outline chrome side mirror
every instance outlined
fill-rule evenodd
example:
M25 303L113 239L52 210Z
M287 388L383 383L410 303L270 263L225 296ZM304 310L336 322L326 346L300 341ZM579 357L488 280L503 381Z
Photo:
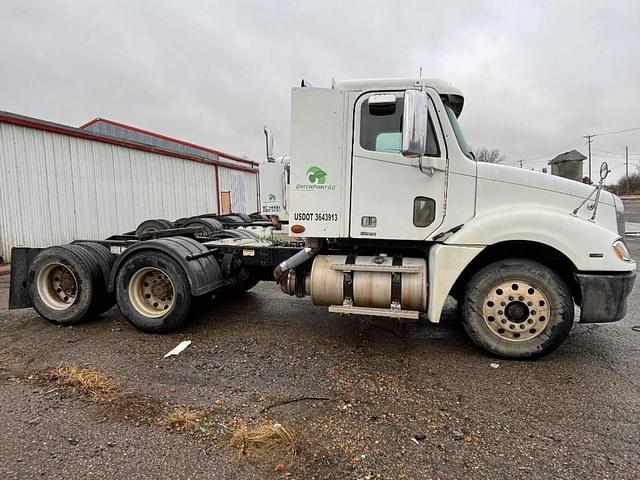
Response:
M273 136L271 130L267 127L265 125L264 130L266 142L266 151L267 161L272 163L276 161L273 155Z
M416 90L407 90L404 94L404 101L402 131L402 154L407 157L421 157L425 152L427 137L428 99L426 93Z

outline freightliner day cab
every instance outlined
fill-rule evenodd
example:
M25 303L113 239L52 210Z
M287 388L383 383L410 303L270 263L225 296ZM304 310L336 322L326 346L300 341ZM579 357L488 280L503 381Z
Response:
M12 258L11 308L33 306L45 319L64 324L77 322L117 304L125 317L137 328L159 333L179 328L187 318L194 298L247 290L261 280L275 280L286 294L304 297L341 315L370 315L438 323L448 295L457 299L463 328L475 344L496 356L526 360L550 353L566 339L575 320L586 323L619 321L626 314L626 301L634 284L636 265L624 242L623 205L619 198L597 187L512 167L475 162L458 122L465 101L460 90L439 80L406 78L342 81L327 89L304 86L292 90L290 159L286 163L286 187L272 193L286 196L289 236L273 241L265 222L257 222L262 234L253 234L251 225L242 225L243 232L226 223L217 235L203 237L193 228L177 228L140 235L118 235L102 241L81 241L46 249L16 248Z

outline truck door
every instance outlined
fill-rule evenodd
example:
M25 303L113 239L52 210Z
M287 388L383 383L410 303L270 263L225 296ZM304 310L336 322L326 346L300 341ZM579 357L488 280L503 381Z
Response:
M446 166L445 170L421 169L421 158L408 158L401 154L403 103L403 92L364 93L355 103L352 166L350 233L351 238L369 238L419 240L427 239L444 220L447 174L446 150L441 128L433 101L429 97L429 114L425 157L441 158L442 162L429 162Z

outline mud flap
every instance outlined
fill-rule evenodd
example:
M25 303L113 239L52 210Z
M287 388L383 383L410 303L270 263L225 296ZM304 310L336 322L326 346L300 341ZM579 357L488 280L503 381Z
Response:
M29 282L28 275L30 265L36 255L43 249L39 248L13 247L11 257L10 285L9 302L9 309L13 309L28 308L33 306L31 298L28 289Z

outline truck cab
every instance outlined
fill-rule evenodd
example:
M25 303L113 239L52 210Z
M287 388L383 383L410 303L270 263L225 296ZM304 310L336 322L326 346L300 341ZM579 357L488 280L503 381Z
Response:
M562 341L551 336L552 325L558 319L560 338L569 333L574 304L581 307L580 322L606 322L622 319L635 276L636 263L630 257L624 241L623 205L619 198L594 186L513 167L476 162L458 123L464 107L463 93L447 82L429 79L404 78L400 79L352 80L334 83L331 88L299 87L292 90L290 229L313 242L324 241L324 251L337 252L330 260L316 258L308 275L312 299L338 313L413 317L420 311L430 322L439 323L443 305L450 294L460 301L465 327L474 341L494 353L505 356L536 355ZM378 288L392 290L393 278L404 275L391 259L403 263L424 259L424 266L413 265L425 279L426 291L413 295L392 294L372 300L365 291ZM367 257L353 270L343 264L353 255ZM554 308L562 313L550 322ZM418 285L406 286L418 293ZM335 295L325 295L335 286Z

